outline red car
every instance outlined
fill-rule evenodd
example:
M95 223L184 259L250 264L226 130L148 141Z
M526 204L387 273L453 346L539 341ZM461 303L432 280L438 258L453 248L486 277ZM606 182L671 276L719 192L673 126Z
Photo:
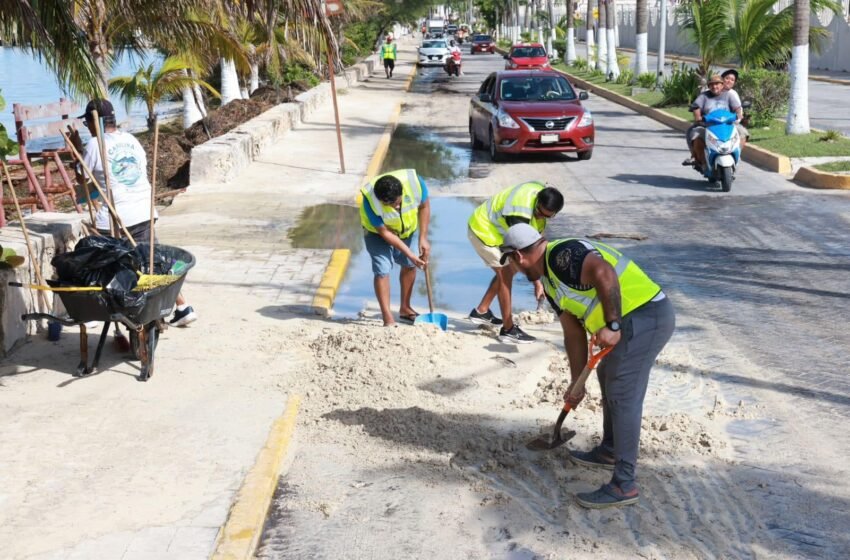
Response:
M582 106L581 101L588 98L586 91L578 95L565 77L559 73L551 70L516 70L494 72L484 81L476 95L471 99L469 113L469 132L473 149L488 147L492 161L499 161L505 153L556 152L575 152L580 160L591 160L594 143L595 130L591 112Z
M509 53L503 57L506 59L505 70L539 68L548 69L550 66L547 54L542 44L536 43L530 44L520 44L512 46Z
M471 47L471 54L473 55L477 53L495 53L495 43L490 35L483 35L479 34L473 36Z

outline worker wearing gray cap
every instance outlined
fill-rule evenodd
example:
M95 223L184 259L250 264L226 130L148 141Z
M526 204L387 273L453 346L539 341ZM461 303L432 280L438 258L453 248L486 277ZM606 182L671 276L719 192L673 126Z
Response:
M635 481L643 401L646 393L651 366L672 335L675 327L675 314L673 306L660 287L632 260L608 245L585 239L571 238L548 241L529 224L516 224L509 228L500 247L503 261L509 260L532 281L542 280L546 296L559 318L563 331L565 348L569 359L572 381L565 397L569 394L588 359L587 334L600 348L614 347L600 363L597 374L602 394L603 434L601 444L587 452L571 451L571 460L589 467L613 470L611 481L592 492L578 493L578 504L590 508L602 508L632 504L638 502L639 490ZM583 387L569 401L572 406L579 405L585 394Z

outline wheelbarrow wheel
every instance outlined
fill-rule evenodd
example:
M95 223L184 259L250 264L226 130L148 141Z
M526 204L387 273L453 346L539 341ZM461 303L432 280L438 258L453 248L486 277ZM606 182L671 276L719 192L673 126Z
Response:
M153 374L155 361L154 357L159 335L159 329L156 322L152 322L145 326L145 356L141 357L142 362L140 376L140 381L147 381Z

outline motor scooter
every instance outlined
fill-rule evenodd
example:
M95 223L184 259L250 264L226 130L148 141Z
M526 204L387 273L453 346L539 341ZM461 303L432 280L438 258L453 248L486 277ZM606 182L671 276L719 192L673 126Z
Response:
M446 59L444 66L444 68L448 75L450 76L454 75L459 77L461 70L461 53L458 51L453 51Z
M735 124L737 117L735 113L722 109L717 109L704 116L704 125L706 129L704 155L705 164L700 168L699 164L694 163L694 168L698 171L709 181L720 187L723 192L729 192L735 177L736 169L740 159L741 150L739 133Z

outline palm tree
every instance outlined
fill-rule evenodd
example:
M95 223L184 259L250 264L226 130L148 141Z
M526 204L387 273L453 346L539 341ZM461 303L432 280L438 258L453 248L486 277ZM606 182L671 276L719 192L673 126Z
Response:
M123 99L128 110L134 99L144 102L148 110L147 124L149 129L153 129L157 119L155 107L163 98L183 93L184 88L191 88L197 85L206 88L212 95L219 97L218 92L206 82L196 77L190 77L187 73L191 68L186 62L176 57L169 57L163 62L162 67L155 71L153 64L141 68L132 76L117 77L109 80L109 91L118 95Z
M794 0L793 47L791 57L791 93L786 124L786 134L805 134L810 132L810 127L808 109L808 80L809 46L810 0Z
M617 59L616 42L617 29L616 28L616 0L606 0L607 36L607 65L606 75L611 79L615 79L619 76L620 72Z
M599 15L598 32L598 53L596 64L596 68L601 71L607 76L608 72L607 65L608 61L607 52L608 43L607 24L607 0L598 0L598 11Z
M594 31L593 22L594 24L594 0L588 0L587 4L586 25L586 43L588 67L592 69L595 65L595 58L594 54L595 50Z
M566 46L564 56L564 60L567 64L571 64L576 60L575 37L575 22L574 20L575 0L566 0L566 13L565 17L566 21Z
M0 0L0 39L9 40L26 36L28 41L24 46L42 55L56 74L58 81L66 87L70 93L91 96L98 91L98 69L88 47L86 37L74 18L74 4L70 2L14 0Z
M706 77L714 65L726 59L731 53L731 46L728 40L724 40L727 35L729 0L689 0L678 8L678 14L684 16L683 32L688 34L689 38L698 45L700 60L697 70L701 76Z
M647 0L636 0L636 45L635 68L635 75L639 75L648 72L647 52L648 50L648 23L649 17Z

